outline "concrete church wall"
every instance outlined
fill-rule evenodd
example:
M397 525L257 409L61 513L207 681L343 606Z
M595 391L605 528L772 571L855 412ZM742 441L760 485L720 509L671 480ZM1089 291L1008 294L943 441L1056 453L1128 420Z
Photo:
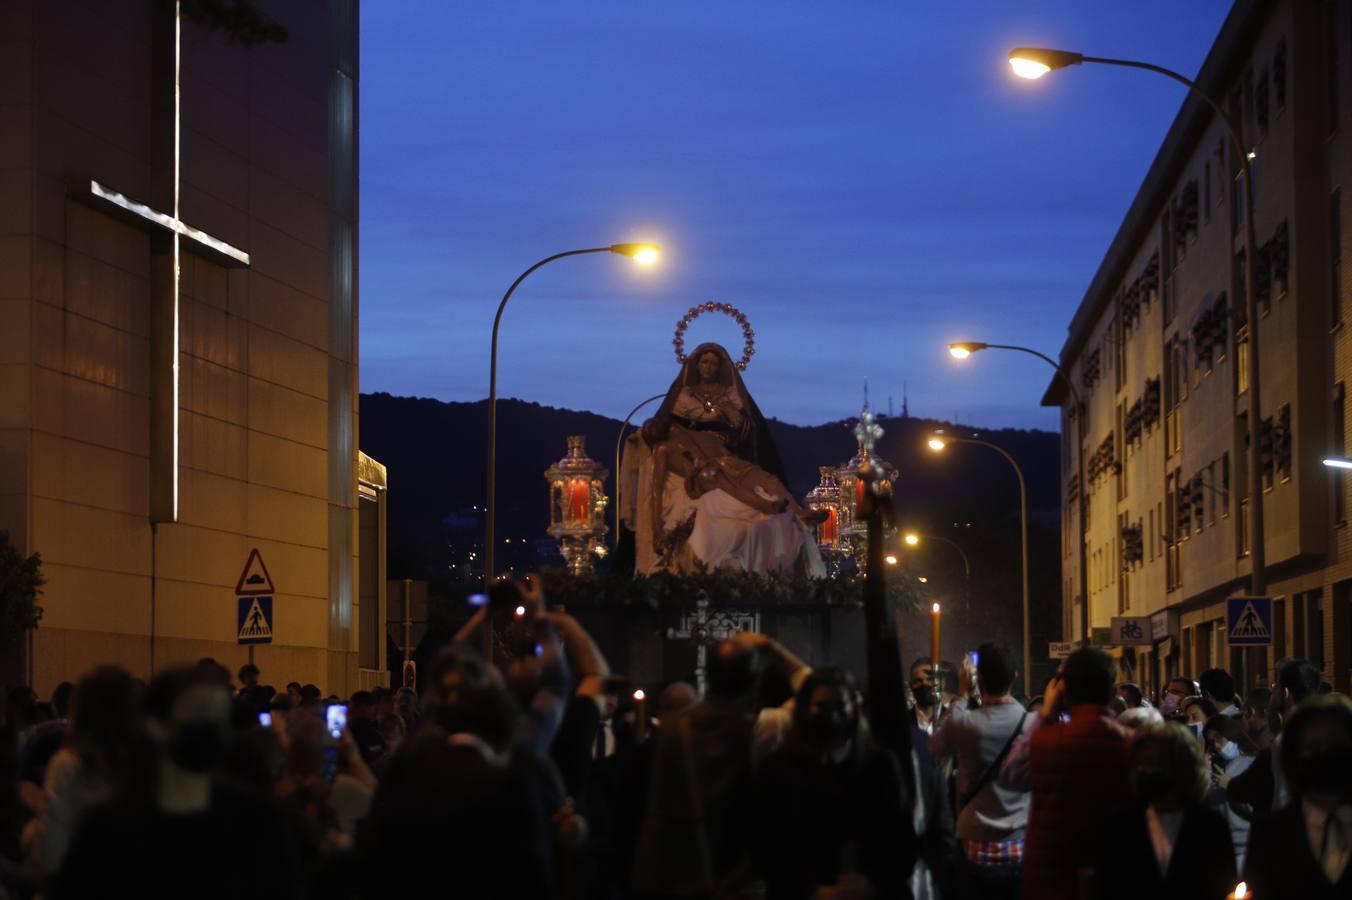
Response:
M100 662L118 662L142 677L170 663L212 656L232 667L244 662L247 648L236 646L235 582L251 547L259 547L276 584L274 645L256 648L267 681L299 680L342 692L356 682L356 299L355 295L356 3L258 2L257 7L289 29L288 41L246 49L185 20L182 39L181 219L251 254L249 267L229 268L185 248L180 260L180 521L151 527L153 485L169 475L155 466L155 386L171 376L155 367L155 226L124 221L85 202L90 177L160 210L173 131L151 71L158 17L173 16L173 4L132 0L47 3L40 0L2 0L0 12L0 524L24 550L42 553L47 584L30 666L40 693Z

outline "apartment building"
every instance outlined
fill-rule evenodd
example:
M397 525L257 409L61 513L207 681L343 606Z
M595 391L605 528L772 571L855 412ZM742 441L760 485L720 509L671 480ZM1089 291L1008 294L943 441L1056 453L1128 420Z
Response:
M1116 616L1151 616L1151 645L1114 648L1132 677L1153 689L1173 674L1195 675L1214 665L1229 669L1248 686L1268 683L1275 660L1294 655L1312 659L1339 690L1352 690L1352 536L1347 525L1348 480L1321 460L1346 452L1346 387L1352 379L1343 219L1352 182L1352 4L1301 0L1238 0L1195 79L1227 111L1254 157L1256 323L1245 320L1244 203L1240 164L1223 124L1198 96L1187 97L1070 325L1061 360L1084 400L1083 423L1061 384L1052 382L1043 402L1063 407L1063 624L1068 637L1079 634L1083 606L1078 595L1078 492L1089 492L1085 534L1091 628L1101 636ZM1247 449L1254 432L1261 450L1268 595L1274 599L1273 644L1267 650L1229 646L1225 599L1246 594L1251 573ZM1260 335L1261 409L1250 408L1247 363L1250 328ZM1076 478L1074 440L1085 455L1085 486Z

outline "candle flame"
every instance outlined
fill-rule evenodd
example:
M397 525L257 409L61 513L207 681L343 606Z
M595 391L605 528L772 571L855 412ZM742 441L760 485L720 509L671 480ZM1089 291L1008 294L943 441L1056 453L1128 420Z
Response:
M1236 900L1243 900L1248 894L1247 886L1246 882L1240 882L1236 887L1233 895Z
M633 697L635 701L642 701L646 698L646 694L642 689L638 689L633 692Z
M524 617L526 610L524 606L517 606L514 614L518 617Z
M940 613L940 604L936 602L932 607L932 611L935 615Z

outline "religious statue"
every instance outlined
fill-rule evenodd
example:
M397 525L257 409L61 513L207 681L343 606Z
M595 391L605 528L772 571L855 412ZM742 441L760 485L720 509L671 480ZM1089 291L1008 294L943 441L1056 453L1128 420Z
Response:
M729 566L756 572L779 571L818 576L826 572L805 524L821 514L802 507L784 485L782 466L764 417L747 391L739 372L752 352L748 325L748 346L741 363L735 363L722 345L702 344L686 357L681 351L679 329L677 345L681 369L657 413L631 439L622 466L631 486L626 492L635 502L625 510L637 535L637 572L688 571L700 565L710 569ZM712 309L727 311L724 304L705 304Z

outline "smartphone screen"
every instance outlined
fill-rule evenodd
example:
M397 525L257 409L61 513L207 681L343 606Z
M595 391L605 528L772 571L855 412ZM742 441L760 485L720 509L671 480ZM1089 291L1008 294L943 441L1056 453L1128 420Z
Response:
M334 741L340 740L347 724L347 706L342 704L332 704L326 708L326 724L329 735Z
M272 726L272 717L270 712L265 711L258 714L258 722L261 727L270 729Z
M486 604L489 599L487 594L479 593L468 595L468 602L470 606L480 607Z
M979 654L975 651L970 651L967 655L966 661L969 669L976 669L979 663Z

